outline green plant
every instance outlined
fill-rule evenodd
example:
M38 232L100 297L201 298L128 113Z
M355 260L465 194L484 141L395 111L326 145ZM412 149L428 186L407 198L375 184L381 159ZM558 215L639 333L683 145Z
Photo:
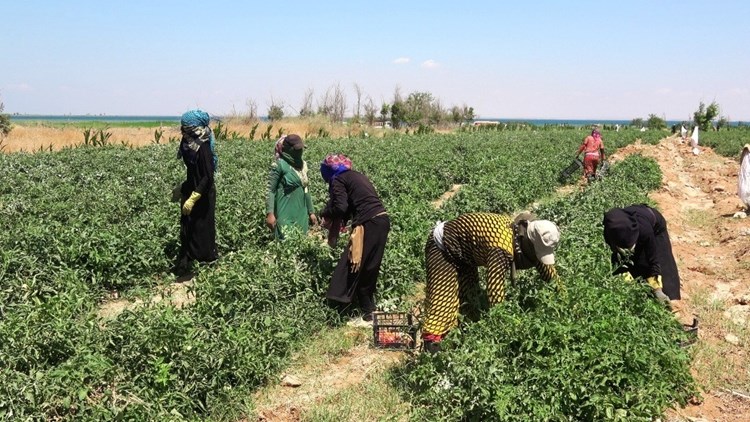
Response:
M154 139L153 143L155 144L159 144L163 136L163 129L159 128L154 130Z
M252 127L250 131L249 138L249 140L253 140L254 138L259 125L259 122L256 122Z
M718 103L713 102L707 106L701 101L698 110L694 112L694 123L699 127L701 131L705 132L712 128L712 123L715 118L719 116L720 110Z
M261 135L261 140L270 140L271 138L271 133L273 126L272 124L269 124L266 128L265 132Z

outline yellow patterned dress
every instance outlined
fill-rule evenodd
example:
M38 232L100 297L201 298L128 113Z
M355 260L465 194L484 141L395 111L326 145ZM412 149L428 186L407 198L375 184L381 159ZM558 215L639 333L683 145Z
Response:
M503 301L505 296L505 277L515 261L519 263L532 261L543 279L549 281L557 275L554 266L543 264L519 249L524 239L508 216L489 213L467 213L445 223L442 240L443 249L439 247L431 233L425 248L427 276L425 319L423 326L423 336L442 336L455 326L460 304L475 300L479 292L479 282L478 267L483 266L487 268L487 295L491 306ZM528 265L522 265L518 268L528 268Z

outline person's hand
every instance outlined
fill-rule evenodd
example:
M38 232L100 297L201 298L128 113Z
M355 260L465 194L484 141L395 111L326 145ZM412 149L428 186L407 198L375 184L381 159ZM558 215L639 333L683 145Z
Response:
M317 216L313 213L312 212L309 216L310 222L312 226L314 226L318 225L318 221Z
M625 281L627 282L631 282L635 280L634 279L632 275L628 272L623 272L625 273L620 274L621 278Z
M182 214L185 215L190 215L195 204L201 197L201 194L197 192L192 192L192 193L189 198L185 201L182 207Z
M276 225L276 218L274 214L272 213L268 213L266 219L266 223L267 227L271 230L274 230Z

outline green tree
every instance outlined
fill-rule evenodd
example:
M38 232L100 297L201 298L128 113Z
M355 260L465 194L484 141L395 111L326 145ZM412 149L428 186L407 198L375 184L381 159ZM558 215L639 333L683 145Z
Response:
M387 103L383 103L380 110L380 113L382 124L385 125L385 122L388 121L390 115L391 109L390 105Z
M10 117L4 113L4 103L0 100L0 137L5 137L10 133L11 129Z
M694 114L694 123L699 127L701 131L707 131L712 128L712 123L714 119L718 116L720 112L720 108L718 104L714 101L710 105L706 106L703 102L700 102L698 110Z
M661 118L654 114L649 114L648 121L647 119L646 126L650 129L657 130L661 130L666 128L667 126L665 119Z
M391 123L393 128L400 128L401 124L406 121L405 114L406 111L404 105L403 101L398 100L393 103L390 107L390 111Z
M636 127L640 128L645 126L643 118L634 118L633 120L632 118L630 125Z
M268 116L269 120L274 121L280 120L282 119L284 115L284 111L282 106L276 104L272 104L269 108L268 112Z

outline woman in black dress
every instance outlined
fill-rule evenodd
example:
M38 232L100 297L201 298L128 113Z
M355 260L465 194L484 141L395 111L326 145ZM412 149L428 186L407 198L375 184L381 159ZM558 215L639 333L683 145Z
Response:
M367 322L372 321L372 312L376 310L375 297L377 280L390 227L390 221L385 209L373 185L365 175L351 169L351 160L342 154L327 156L321 165L321 175L329 186L329 199L321 215L324 220L323 225L329 229L329 244L335 245L338 237L339 229L347 220L351 220L351 233L349 245L344 251L335 269L327 295L327 299L343 304L350 304L356 296L363 314L362 319Z
M178 150L178 155L183 161L186 167L186 179L180 186L181 206L180 232L181 248L177 266L177 273L189 270L192 261L205 262L215 261L218 257L216 245L215 212L216 191L214 184L215 163L211 145L213 135L209 126L209 115L201 110L192 110L183 115L181 121L182 140Z
M660 300L667 303L671 300L680 300L680 279L667 229L667 223L663 216L656 210L644 204L619 208L614 208L604 214L604 237L606 242L612 250L612 264L616 269L614 274L625 274L633 278L642 278L652 287L655 296Z

